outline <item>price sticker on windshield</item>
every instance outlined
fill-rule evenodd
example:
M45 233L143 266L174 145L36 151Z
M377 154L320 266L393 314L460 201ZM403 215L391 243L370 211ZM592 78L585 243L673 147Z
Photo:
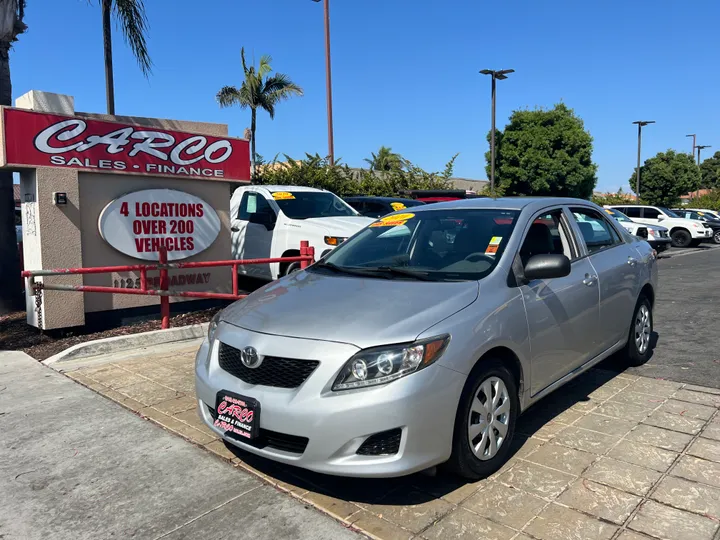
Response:
M393 210L397 211L407 208L405 207L407 206L400 202L392 202L390 204L393 209Z
M377 221L371 224L370 227L392 227L404 225L407 221L415 217L415 214L409 213L405 213L401 214L396 214L384 217Z
M274 200L288 200L295 199L294 195L292 193L288 192L273 192L272 195Z
M486 255L492 255L496 254L502 241L502 237L494 236L490 240L485 252Z

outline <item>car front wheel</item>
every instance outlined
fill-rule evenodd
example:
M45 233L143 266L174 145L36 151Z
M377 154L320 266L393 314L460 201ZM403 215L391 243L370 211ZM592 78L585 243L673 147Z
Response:
M682 229L674 231L671 235L672 243L673 247L680 247L680 248L689 246L692 240L692 238L689 232Z
M488 476L499 469L508 458L517 416L519 412L519 402L515 380L506 366L498 360L483 360L472 372L464 388L456 415L452 454L447 464L450 470L463 477L473 480L477 480Z
M713 235L713 242L716 244L720 244L720 229L719 229L715 231Z
M628 362L631 366L641 366L649 360L651 353L651 340L653 328L653 322L652 307L649 299L645 296L641 296L637 303L631 324L626 351Z

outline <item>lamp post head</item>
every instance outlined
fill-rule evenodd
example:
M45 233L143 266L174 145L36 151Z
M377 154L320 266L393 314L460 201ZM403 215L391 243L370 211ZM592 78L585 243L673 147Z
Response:
M482 69L479 73L487 75L491 75L494 79L502 80L506 79L508 74L514 73L515 69L496 70Z
M657 123L654 121L634 121L633 124L636 124L640 126L641 127L643 127L647 125Z

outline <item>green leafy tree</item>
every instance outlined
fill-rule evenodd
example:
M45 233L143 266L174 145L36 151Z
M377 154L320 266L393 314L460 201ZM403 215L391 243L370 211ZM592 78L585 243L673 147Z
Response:
M720 188L715 188L710 191L710 193L692 199L690 206L696 208L700 208L713 210L720 211Z
M272 59L270 55L263 55L257 67L247 65L243 48L241 48L241 57L244 79L240 87L226 86L220 89L216 96L217 101L221 107L226 107L238 105L243 109L249 108L251 112L251 128L250 126L252 167L255 171L256 151L256 114L258 109L265 110L273 120L276 106L280 102L294 96L303 96L303 89L296 84L285 74L277 73L271 75L272 69L271 65Z
M376 155L373 151L371 154L371 158L366 158L364 161L369 164L370 170L379 171L394 171L401 170L407 167L409 163L400 154L392 152L390 147L381 146Z
M679 204L681 196L700 187L700 172L691 155L684 153L679 153L672 150L659 153L655 156L646 160L640 169L640 199L646 204L671 207ZM632 190L636 187L636 175L634 171L629 180L629 184Z
M713 156L705 160L700 164L701 178L701 187L706 188L720 188L720 151L716 151Z
M589 198L596 184L597 165L592 162L593 139L585 129L582 121L566 104L559 103L553 109L517 110L512 113L508 124L502 132L496 131L496 190L507 195L544 195ZM490 151L486 155L486 173L490 175Z

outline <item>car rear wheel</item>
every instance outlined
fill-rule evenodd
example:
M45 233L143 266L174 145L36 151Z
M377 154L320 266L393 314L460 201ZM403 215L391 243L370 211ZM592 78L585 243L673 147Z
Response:
M671 236L672 242L673 247L680 247L680 248L689 246L692 240L692 238L689 232L683 229L679 229L672 232Z
M301 269L300 262L295 262L288 264L283 275L286 276L293 273L297 272Z
M473 480L477 480L488 476L499 469L507 459L519 409L519 402L515 380L506 366L498 360L483 360L472 372L464 388L456 415L453 442L452 454L446 465L451 471L463 477Z
M715 231L713 235L713 242L716 244L720 244L720 229L719 229Z
M628 359L628 363L632 366L641 366L649 360L651 353L651 342L653 327L652 305L647 297L643 295L639 299L634 312L629 333L628 342L626 346L626 354Z

